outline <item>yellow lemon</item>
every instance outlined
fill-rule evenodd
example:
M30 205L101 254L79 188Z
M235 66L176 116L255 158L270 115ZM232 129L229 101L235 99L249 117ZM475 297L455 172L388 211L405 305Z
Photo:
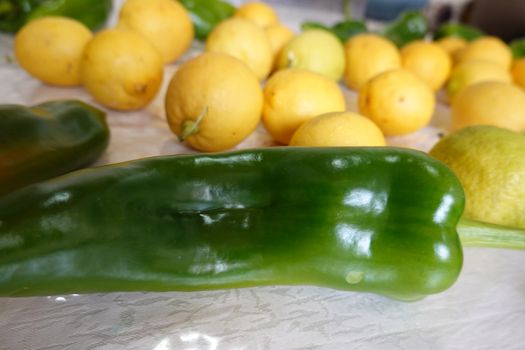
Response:
M345 110L345 99L342 91L336 82L320 74L305 70L291 68L278 71L269 78L264 88L263 124L275 140L282 144L288 144L293 134L302 123L318 115L330 112L340 112Z
M369 119L356 113L350 112L335 112L333 113L328 113L317 116L307 121L300 126L294 134L290 142L291 146L327 147L334 146L385 146L385 139L383 134L379 128Z
M508 226L515 226L525 228L525 168L525 136L502 128L484 125L468 127L452 133L443 138L430 150L430 154L448 165L458 177L465 191L466 203L464 214L467 218Z
M273 64L273 51L269 40L264 30L248 20L240 18L231 18L221 22L209 35L206 41L205 50L209 52L219 52L231 55L247 64L255 73L260 80L265 79L270 72Z
M437 40L435 43L447 52L450 56L451 57L453 57L457 51L462 49L466 47L468 43L466 40L460 37L454 36L448 36Z
M402 67L414 73L427 83L435 91L439 90L445 82L449 76L452 64L450 56L439 45L429 42L420 40L418 41L414 41L404 46L401 50Z
M180 57L189 48L194 37L194 29L190 16L185 8L181 4L176 1L170 0L127 0L120 9L119 18L117 26L123 29L133 30L147 38L160 53L165 64L173 61Z
M240 5L234 13L234 17L246 19L254 23L260 27L265 28L275 24L279 21L278 16L274 9L269 5L263 2L254 1L252 2L247 2Z
M279 54L283 48L294 36L294 32L288 27L284 23L279 22L265 28L265 33L266 33L273 51L273 61L274 59L273 67L276 67L277 61Z
M509 70L512 60L512 53L508 45L506 44L500 39L496 37L485 36L477 39L471 42L464 48L456 52L454 56L454 62L459 63L475 60L489 61L500 65Z
M522 59L518 59L513 62L511 71L513 80L514 83L524 89L525 89L525 58L520 58Z
M446 91L449 101L453 101L455 97L464 89L469 86L484 81L490 81L511 82L512 78L510 73L507 69L500 65L489 61L467 61L458 65L452 69L449 79L446 85Z
M204 53L182 64L172 77L167 90L165 100L165 108L168 122L172 131L190 146L201 151L220 151L234 147L252 133L260 121L263 103L262 89L256 76L243 62L231 56L220 53Z
M368 117L378 125L385 135L400 135L410 133L418 130L428 124L433 114L435 106L435 97L434 93L428 85L414 74L404 69L398 69L385 72L378 75L367 82L359 92L358 100L359 110L362 114Z
M492 125L520 132L525 130L525 91L513 84L489 81L491 82L483 82L472 85L463 90L454 100L452 107L452 129L455 130L463 128L467 126L481 124Z
M358 90L370 79L383 72L401 67L401 59L399 51L393 43L381 36L374 34L359 34L349 39L345 44L346 68L344 74L344 81L348 87Z
M139 109L147 105L156 95L160 88L163 77L163 61L157 50L142 36L135 32L113 28L98 33L87 45L82 56L81 67L81 76L84 87L96 101L107 107L120 110L128 110Z
M46 83L63 86L73 86L81 84L80 67L82 53L86 45L93 36L90 30L82 23L72 19L63 17L44 17L31 21L19 30L14 41L14 50L17 61L24 70L34 77Z
M345 56L343 46L338 38L333 34L325 30L319 29L311 29L303 32L291 39L280 52L277 64L278 69L289 68L297 68L309 70L322 74L336 81L340 80L345 67Z

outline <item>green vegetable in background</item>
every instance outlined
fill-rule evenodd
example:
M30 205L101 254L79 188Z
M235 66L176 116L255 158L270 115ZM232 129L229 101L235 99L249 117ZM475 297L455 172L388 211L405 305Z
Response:
M424 14L418 11L406 11L399 15L398 18L388 25L378 33L386 37L399 47L401 47L412 41L422 39L425 37L429 30L428 22ZM318 28L328 30L332 32L340 38L344 42L353 36L368 31L366 24L360 21L350 19L339 22L332 26L329 26L319 22L307 21L302 23L302 29L305 30L309 28Z
M386 26L381 32L386 37L399 47L402 47L411 41L423 39L429 31L429 26L428 21L423 13L419 11L406 11L401 14L391 23Z
M195 31L196 38L200 40L205 40L209 34L217 24L233 15L235 11L235 7L226 1L218 0L178 0L189 12L193 22Z
M445 165L421 152L391 148L308 148L275 147L222 153L157 157L82 170L14 192L0 199L0 296L20 296L121 291L187 291L269 285L314 285L342 290L371 292L405 300L412 300L447 289L455 282L462 267L462 248L456 230L464 205L463 191L457 179ZM484 225L460 226L471 242L481 237L477 230L487 232ZM488 244L497 245L502 241L514 245L510 236Z
M440 39L444 37L454 36L462 38L468 41L474 40L484 35L482 31L474 27L465 24L453 23L446 23L437 28L433 35L434 40Z
M510 42L510 47L512 51L513 57L515 59L519 59L525 57L525 38L520 38L522 39L516 39Z
M33 19L45 16L63 16L75 19L83 23L89 28L93 30L100 28L104 25L110 14L112 9L112 0L99 0L95 1L89 0L0 0L0 31L14 33L20 29L24 24Z
M105 118L105 113L80 101L67 100L47 102L29 108L21 105L0 105L0 195L4 195L9 192L32 183L63 174L86 165L96 160L107 147L109 138L109 130Z
M367 32L366 24L360 21L354 20L344 20L346 21L339 22L331 26L327 26L319 22L309 21L303 22L301 26L301 30L314 29L323 29L331 32L337 36L343 43L353 36L362 33Z

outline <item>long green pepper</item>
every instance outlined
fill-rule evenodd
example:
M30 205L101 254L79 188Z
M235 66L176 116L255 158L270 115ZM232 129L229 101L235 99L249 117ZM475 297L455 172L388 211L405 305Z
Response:
M445 165L421 152L392 148L309 148L278 147L221 153L156 157L77 171L61 177L24 188L0 198L0 296L20 296L121 291L189 291L269 285L314 285L341 290L371 292L403 300L413 300L446 290L455 282L462 268L462 246L456 230L464 207L464 193L457 179ZM507 240L510 246L524 245L523 233L519 231ZM463 233L469 233L471 242L482 236L463 225ZM478 243L500 244L489 237Z
M22 105L10 104L0 105L0 196L30 184L63 174L91 164L98 159L108 146L110 135L109 127L106 121L106 114L97 108L81 101L73 100L50 101L29 107Z

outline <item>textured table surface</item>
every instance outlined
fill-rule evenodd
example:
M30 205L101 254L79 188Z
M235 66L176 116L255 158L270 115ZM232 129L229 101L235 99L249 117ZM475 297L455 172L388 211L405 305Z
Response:
M513 349L525 349L525 251L467 248L465 252L464 268L458 282L447 291L413 303L404 303L369 294L342 292L313 287L291 287L281 286L195 293L122 293L24 298L0 298L0 349L29 349L42 350L77 349L219 350L234 349ZM179 143L167 127L162 103L165 87L177 66L166 66L164 87L154 102L143 110L129 113L107 111L112 133L111 143L100 164L154 155L194 152ZM32 104L51 99L76 98L95 103L81 88L67 89L46 86L28 77L12 60L11 37L0 35L0 103ZM439 133L446 133L449 121L449 110L440 104L431 125L417 133L388 140L389 144L427 150L436 142ZM302 19L337 20L337 14L280 6L278 10L280 17L296 30ZM272 141L262 126L237 148L273 145ZM356 110L354 93L345 89L349 110ZM196 43L184 59L199 53L202 47Z

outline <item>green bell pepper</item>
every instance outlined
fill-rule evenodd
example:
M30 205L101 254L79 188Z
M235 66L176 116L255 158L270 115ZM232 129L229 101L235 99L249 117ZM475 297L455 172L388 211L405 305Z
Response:
M391 23L386 26L380 33L390 40L399 47L402 47L412 41L424 39L429 30L428 20L422 12L418 11L406 11L401 14Z
M520 59L525 57L525 38L521 38L519 39L515 39L509 43L512 53L514 59Z
M46 16L63 16L75 19L83 23L92 30L100 29L109 17L112 9L112 0L99 0L95 1L87 0L0 0L0 31L15 33L25 24L29 21L38 18Z
M234 14L236 8L228 2L220 0L179 0L180 3L188 10L193 22L196 38L202 41L206 39L210 32L222 21L230 17Z
M421 152L391 148L308 148L277 147L221 153L156 157L81 170L19 190L0 198L0 296L20 296L121 291L189 291L269 285L315 285L335 289L376 293L403 300L413 300L445 290L455 282L462 267L462 246L456 230L464 205L463 191L457 179L445 165ZM469 241L494 245L489 238L476 242L484 228L473 224Z
M32 107L17 105L0 105L0 196L9 192L32 183L57 176L84 166L96 160L107 147L109 138L109 129L105 119L105 113L83 102L71 100L46 102Z
M465 24L453 23L445 23L437 28L433 35L434 41L445 37L452 36L459 37L464 39L468 41L472 41L484 35L482 31L474 27Z

